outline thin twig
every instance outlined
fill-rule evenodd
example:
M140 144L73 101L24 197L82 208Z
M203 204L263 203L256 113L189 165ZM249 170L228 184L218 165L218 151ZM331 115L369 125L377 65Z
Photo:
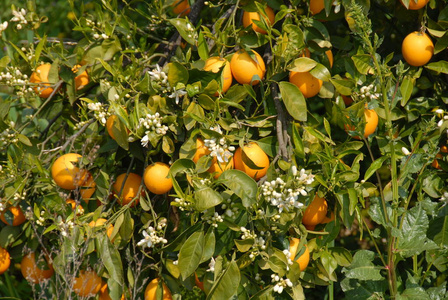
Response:
M273 82L270 86L272 95L277 112L276 128L279 145L279 153L285 161L290 161L289 153L286 146L288 138L286 118L285 113L281 104L279 94L278 87L277 83Z

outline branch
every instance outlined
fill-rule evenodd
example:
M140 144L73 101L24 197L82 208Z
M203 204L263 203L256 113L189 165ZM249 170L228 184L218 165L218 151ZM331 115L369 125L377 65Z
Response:
M280 102L278 87L277 83L273 82L270 86L272 95L277 112L276 128L279 145L279 153L285 161L290 161L290 156L287 150L286 144L289 138L287 131L286 115Z

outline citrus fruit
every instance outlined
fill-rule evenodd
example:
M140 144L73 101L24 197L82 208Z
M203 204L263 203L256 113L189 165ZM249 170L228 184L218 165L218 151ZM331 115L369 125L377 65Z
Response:
M129 204L132 200L138 196L138 192L140 188L142 179L140 175L133 173L129 173L122 190L122 186L126 177L126 173L124 173L119 175L116 179L115 183L113 185L113 189L116 195L120 195L119 202L123 205ZM135 202L131 205L133 206L136 205L139 201L138 197ZM144 195L144 191L142 190L140 195Z
M198 162L198 161L202 156L210 154L210 150L205 146L204 142L201 138L197 138L196 141L196 151L194 156L192 160L196 163Z
M75 86L76 90L79 90L85 87L89 82L89 78L88 74L86 70L84 70L81 74L77 75L74 80L75 80ZM75 65L72 69L72 70L74 73L78 73L78 72L81 67L81 65Z
M3 223L4 223L11 226L18 226L24 223L26 220L25 216L20 206L11 206L4 210L2 211L0 217ZM7 216L7 211L11 212L12 214L12 223L9 214Z
M99 300L112 300L112 299L109 294L108 290L108 286L106 282L103 281L100 289ZM121 298L120 299L120 300L124 300L125 298L123 294Z
M302 272L305 270L309 263L310 259L310 253L308 248L306 244L305 246L305 250L296 260L296 261L299 265ZM290 259L293 260L295 259L300 241L300 239L296 238L290 238L289 253L290 251Z
M316 194L313 200L308 206L304 212L303 215L302 220L302 224L310 226L320 224L324 219L327 213L327 209L328 207L327 201L323 198L322 198L317 195Z
M255 56L256 60L252 59L248 52L242 49L233 54L230 64L231 70L234 77L240 84L250 84L254 85L258 84L259 80L252 81L253 76L256 75L262 80L264 77L266 69L265 64L261 56L256 52L252 50L252 51Z
M92 270L81 270L78 276L74 280L72 288L75 293L79 296L84 297L91 297L97 295L100 290L102 283L102 279L98 276L96 272Z
M290 82L297 86L300 90L305 98L308 98L316 96L319 92L322 86L323 82L323 81L317 78L310 74L310 72L297 72L291 71L289 75L289 82Z
M214 178L214 179L218 179L220 176L225 170L232 169L234 168L234 163L233 159L231 159L227 162L219 162L216 157L213 157L211 166L210 167L207 171L212 174L213 174Z
M324 0L310 0L309 7L309 9L312 15L314 15L320 13L325 7Z
M352 104L353 103L353 99L349 96L341 95L342 98L346 106L348 106Z
M31 75L30 78L30 82L33 83L39 84L34 87L35 92L38 93L41 98L48 98L54 90L51 86L52 84L49 83L49 79L48 79L51 66L52 65L48 63L38 66L36 69Z
M0 248L0 275L7 271L8 269L11 261L9 252L5 249L1 247Z
M222 80L221 85L221 89L222 93L224 93L230 88L233 79L231 71L230 64L226 59L220 57L214 56L216 57L211 57L206 60L204 68L205 71L210 71L214 73L215 73L219 72L223 65L225 65L224 66L221 79ZM218 96L218 93L216 93L215 96Z
M196 273L195 274L195 282L196 286L200 288L203 292L204 290L204 283L200 281Z
M331 50L332 49L328 49L325 53L328 59L331 68L333 66L334 60L333 54ZM311 58L311 54L308 48L305 48L303 52L302 57L306 57Z
M159 283L159 279L155 277L148 285L145 290L144 294L145 300L155 300L156 298L158 285ZM172 300L171 292L170 291L166 285L166 284L162 282L163 290L163 300Z
M259 147L257 143L253 142L249 142L244 148L244 149L240 147L235 151L234 156L234 168L244 172L248 175L256 180L258 180L266 174L269 166L269 159L265 152ZM243 159L243 149L247 158L249 158L255 165L261 169L252 168L245 163Z
M76 208L76 215L82 215L84 211L83 207L79 204L77 205L75 200L70 198L66 200L66 204L70 204L72 208L72 210L75 210Z
M411 10L417 10L424 7L429 1L430 0L409 0L409 4L408 9ZM402 0L399 1L405 6Z
M440 153L448 153L448 147L444 145L440 148L440 152L436 155L436 159L433 161L431 165L435 168L440 169L441 169L441 168L437 159L437 158L439 159L443 158L443 155Z
M61 156L55 160L51 168L51 174L53 179L58 186L64 189L70 190L74 190L80 183L87 182L88 175L90 176L87 170L81 170L76 166L78 161L83 157L79 154L73 153L69 153Z
M89 224L89 225L92 229L99 228L103 226L107 223L107 220L103 218L99 218L95 221L91 221ZM111 237L114 227L112 224L108 224L107 226L106 233L109 238Z
M264 34L268 33L265 30L257 26L253 21L253 20L257 21L261 21L261 19L262 15L264 19L269 26L274 23L275 17L274 11L269 7L267 6L264 11L264 12L266 16L263 15L258 12L252 12L244 11L242 19L243 25L245 28L251 25L253 30L260 33Z
M426 64L432 58L434 51L434 44L426 33L415 31L406 36L402 43L402 54L407 63L412 66L422 66Z
M365 108L364 111L364 118L366 122L364 132L364 137L367 138L373 133L374 133L378 125L378 116L375 110ZM351 130L355 130L355 126L347 124L344 126L346 130L346 131ZM359 136L355 136L356 139L360 139Z
M45 280L50 278L54 273L53 267L48 258L44 259L41 255L36 262L35 252L30 252L22 258L21 265L21 271L23 276L28 282L33 283L39 283ZM46 268L41 269L40 267L42 263L46 263Z
M85 181L77 183L79 184L79 192L80 194L82 199L87 202L88 201L90 200L96 188L96 184L94 180L92 175L89 172L87 178Z
M150 191L155 194L162 194L166 193L171 189L173 185L172 180L169 176L170 167L166 164L159 162L157 162L150 165L145 169L143 177L145 185L148 189Z
M188 0L178 0L173 3L172 6L174 14L179 15L179 13L181 17L185 16L189 14L191 9Z
M330 216L331 217L327 217L326 214L324 218L321 222L321 224L326 224L331 222L335 220L335 215L333 211L331 211Z

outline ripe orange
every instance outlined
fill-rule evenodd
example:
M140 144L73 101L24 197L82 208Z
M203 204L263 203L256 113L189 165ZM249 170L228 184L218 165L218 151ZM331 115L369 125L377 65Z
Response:
M113 186L114 193L118 195L120 194L119 202L123 205L129 204L132 200L138 196L138 192L140 188L142 179L140 175L133 173L129 173L125 183L123 189L121 190L123 182L126 176L126 172L118 176ZM130 206L135 206L139 201L138 197L135 202ZM143 188L140 194L143 196L144 194Z
M206 147L205 148L204 142L201 138L197 138L196 141L196 152L192 160L196 163L198 162L198 161L202 156L210 154L210 150Z
M206 60L204 68L205 71L210 71L214 73L215 73L219 72L223 65L224 65L222 76L221 89L222 93L225 93L230 87L232 83L233 78L232 76L230 64L226 59L220 57L214 56L216 57L211 57ZM218 96L218 91L214 96Z
M89 78L88 74L86 70L84 70L81 74L77 75L74 80L75 80L75 86L76 90L79 90L85 87L89 82ZM75 65L72 69L73 72L75 73L79 72L78 71L81 67L81 65Z
M66 203L71 205L72 209L75 210L76 208L76 215L78 215L82 214L83 213L80 213L84 211L83 207L79 204L77 207L76 202L75 200L70 198L66 200Z
M103 281L100 290L100 294L98 299L101 300L112 300L110 296L108 291L108 287L107 283ZM123 296L119 299L123 300L125 299L124 295L121 295Z
M275 17L274 11L269 7L267 6L264 11L266 17L261 14L257 12L252 12L244 11L242 21L245 28L251 25L253 30L260 33L264 34L268 33L265 30L257 26L253 21L253 20L260 21L262 16L266 22L269 26L274 23Z
M9 268L10 264L11 261L9 252L5 249L1 247L0 248L0 275L4 273Z
M325 216L323 220L322 219L321 224L326 224L331 222L335 220L335 215L333 211L331 211L330 216L330 217Z
M440 148L440 152L436 155L436 159L433 161L431 165L435 168L440 169L441 169L441 168L438 162L437 158L439 159L443 158L443 155L440 153L448 153L448 147L444 145Z
M36 262L35 252L30 252L22 258L21 265L21 271L23 276L28 282L36 284L44 281L45 280L50 278L54 274L54 270L52 264L50 263L48 258L45 258L45 261L47 265L46 269L39 269L40 264L44 261L44 259L41 255Z
M429 1L430 0L410 0L409 3L409 10L417 10L425 6ZM399 1L403 4L404 7L404 4L402 0Z
M110 137L115 140L115 136L114 136L112 128L115 121L114 121L117 117L116 115L112 115L107 119L106 124L106 128Z
M167 193L171 189L173 185L172 180L169 176L170 167L166 164L159 162L157 162L150 165L145 169L143 177L145 184L149 191L155 194L162 194Z
M156 299L156 295L159 282L159 278L154 278L148 285L145 290L144 294L145 300L152 300ZM172 300L172 296L170 291L166 285L166 284L162 282L163 290L163 300Z
M308 248L306 244L305 246L305 250L303 254L295 260L299 265L302 272L305 270L309 263L310 259L310 253ZM289 249L290 255L290 259L293 260L295 259L300 241L300 239L296 238L290 238L290 244Z
M18 226L24 223L26 220L25 216L20 206L16 205L18 206L11 206L5 210L2 211L0 217L3 223L4 223L11 226ZM8 211L12 213L13 217L12 223L11 224L9 217L7 221L6 216L5 218L6 211Z
M89 225L92 229L97 228L99 228L103 226L107 223L107 219L101 218L99 218L95 221L92 220L89 224ZM114 227L112 224L108 224L107 226L106 233L109 238L111 237Z
M214 174L214 179L218 179L220 176L225 170L232 169L234 168L234 162L232 158L227 162L219 162L216 157L213 157L211 166L210 167L207 171L212 174Z
M366 122L364 132L364 137L367 138L373 133L374 133L378 125L378 116L375 110L365 108L364 111L364 117ZM347 132L349 130L353 130L356 128L352 125L347 124L344 126ZM356 139L360 139L357 135Z
M328 206L327 201L323 198L320 197L316 194L313 200L308 206L304 212L303 215L302 220L302 224L310 226L320 224L324 219L327 213L327 210Z
M253 142L249 142L243 149L240 147L235 151L234 156L234 168L244 172L248 175L256 180L258 180L266 174L269 166L269 159L265 152L259 147L257 143ZM243 160L243 150L247 157L258 167L263 169L253 169L248 166Z
M55 160L51 168L51 174L53 179L58 186L64 189L70 190L74 190L78 186L84 182L86 182L89 175L89 172L86 170L80 170L75 164L80 160L82 156L78 154L74 153L69 153L61 156Z
M234 77L240 84L250 84L254 85L258 84L259 80L252 81L253 76L256 75L262 80L264 77L266 69L265 64L261 56L256 52L252 50L255 55L256 60L252 59L250 55L243 49L242 49L233 54L230 64L231 70Z
M96 184L94 180L92 175L89 172L87 178L84 182L79 182L80 189L79 190L81 197L86 202L90 200L96 188Z
M325 53L327 57L331 67L333 66L334 60L333 54L330 48L329 50L325 51ZM311 58L311 54L308 48L305 48L303 52L302 57L306 57Z
M289 82L290 82L296 85L300 90L305 98L308 98L316 96L319 92L322 86L323 82L323 81L315 77L308 72L297 72L291 71L289 75Z
M200 281L196 273L195 274L195 282L196 286L200 288L202 291L206 291L204 289L204 283Z
M412 66L422 66L429 62L433 55L434 51L434 45L430 38L427 34L422 32L414 31L406 36L402 43L402 54L407 63Z
M73 290L78 296L85 297L92 297L96 295L100 290L102 283L102 279L98 276L96 272L92 270L81 270L78 275L75 279L72 286Z
M52 88L48 78L51 66L52 65L48 63L38 66L36 69L31 75L30 78L30 82L33 83L43 83L34 87L35 92L38 93L41 98L47 98L50 96L54 89ZM48 86L49 87L44 87L44 86Z
M180 17L182 17L188 15L190 12L191 8L189 3L188 0L179 0L174 3L173 2L172 6L174 14L179 15L180 13Z
M320 13L325 7L324 0L310 0L309 7L309 9L312 15L314 15Z

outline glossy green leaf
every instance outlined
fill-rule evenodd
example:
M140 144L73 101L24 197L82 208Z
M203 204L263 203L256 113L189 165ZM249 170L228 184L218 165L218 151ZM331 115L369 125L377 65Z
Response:
M283 81L278 83L282 99L288 112L295 120L300 121L307 121L307 106L306 101L303 95L297 86L291 83Z
M196 190L195 191L194 195L195 203L195 209L201 212L205 210L213 207L221 203L223 200L222 196L216 191L213 189L207 186L208 187L202 187Z
M197 232L195 232L190 236L188 238L182 246L179 253L179 260L178 265L182 278L185 279L194 273L200 263L203 254L204 246L204 234L201 230Z
M208 300L212 300L231 299L237 292L240 281L240 274L239 269L235 261L231 261L226 268L216 280L206 299Z
M222 173L219 179L225 185L241 199L244 207L249 207L255 203L257 194L258 188L257 184L254 179L250 177L241 170L227 170Z

